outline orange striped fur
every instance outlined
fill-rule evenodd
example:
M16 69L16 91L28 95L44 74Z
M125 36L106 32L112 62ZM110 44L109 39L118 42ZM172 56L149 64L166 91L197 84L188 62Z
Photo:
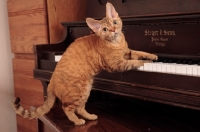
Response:
M129 49L126 41L124 36L122 32L122 22L114 8L111 3L107 3L106 8L106 17L101 20L95 20L91 18L87 18L86 21L88 25L95 33L95 34L79 38L69 46L58 63L48 86L48 91L47 99L43 105L33 111L29 111L24 109L19 103L20 102L19 98L16 98L14 105L17 114L21 115L26 118L37 118L42 115L48 112L53 106L56 96L61 100L63 109L68 119L72 121L76 125L80 125L85 124L85 119L80 119L75 115L77 114L81 115L83 118L91 120L97 120L97 115L93 114L89 114L85 109L85 105L90 94L91 89L93 81L93 77L103 70L106 70L110 72L120 71L125 71L133 69L142 66L146 62L151 62L151 60L156 60L157 56L146 52L136 51ZM150 59L148 60L138 60L143 58Z

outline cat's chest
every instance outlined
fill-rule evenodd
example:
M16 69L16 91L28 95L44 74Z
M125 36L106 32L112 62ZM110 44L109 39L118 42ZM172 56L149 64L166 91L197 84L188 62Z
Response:
M82 97L84 98L88 98L88 97L90 94L90 92L92 88L93 79L90 79L87 84L84 88L83 93L85 96Z
M122 48L117 50L112 54L115 54L119 56L120 57L125 55L127 51L127 48Z

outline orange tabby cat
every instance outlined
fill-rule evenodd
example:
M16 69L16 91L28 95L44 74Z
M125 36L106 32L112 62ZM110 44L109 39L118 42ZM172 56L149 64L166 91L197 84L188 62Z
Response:
M49 84L47 94L47 98L43 105L32 111L25 110L19 103L21 99L16 98L14 102L14 106L17 114L30 119L37 118L42 115L50 111L54 104L56 97L60 99L62 103L62 107L66 115L70 121L74 122L75 125L80 125L85 124L85 119L80 119L75 115L78 114L84 118L90 120L96 120L98 117L94 114L89 114L85 109L85 105L90 94L92 86L94 76L98 74L101 70L106 70L110 72L119 71L125 71L140 67L146 62L152 62L147 60L139 60L137 59L145 58L151 60L156 60L158 56L140 51L136 51L129 49L126 41L124 36L122 32L122 22L114 8L112 4L108 3L106 5L106 17L101 20L95 20L91 18L87 18L86 21L88 25L95 33L95 34L79 38L69 46L58 63L53 74Z

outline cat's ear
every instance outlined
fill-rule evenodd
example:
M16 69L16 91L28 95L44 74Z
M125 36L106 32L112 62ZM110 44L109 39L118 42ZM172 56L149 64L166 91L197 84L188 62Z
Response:
M118 18L118 14L115 9L113 5L112 4L108 2L106 5L106 17L113 18Z
M86 21L87 25L95 32L99 30L101 25L100 24L98 20L95 20L91 18L87 18Z

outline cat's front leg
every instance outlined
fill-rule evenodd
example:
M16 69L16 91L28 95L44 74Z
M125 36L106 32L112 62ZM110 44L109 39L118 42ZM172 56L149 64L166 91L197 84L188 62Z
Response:
M121 72L126 71L134 69L139 68L139 67L144 65L144 63L150 63L153 61L149 60L130 60L124 59L120 59L118 60L110 60L106 63L108 64L105 70L107 70L109 72L116 72L114 71Z
M130 51L131 53L130 52L131 56L131 59L135 60L142 59L155 60L159 59L158 58L157 55L148 53L146 52L132 50Z

